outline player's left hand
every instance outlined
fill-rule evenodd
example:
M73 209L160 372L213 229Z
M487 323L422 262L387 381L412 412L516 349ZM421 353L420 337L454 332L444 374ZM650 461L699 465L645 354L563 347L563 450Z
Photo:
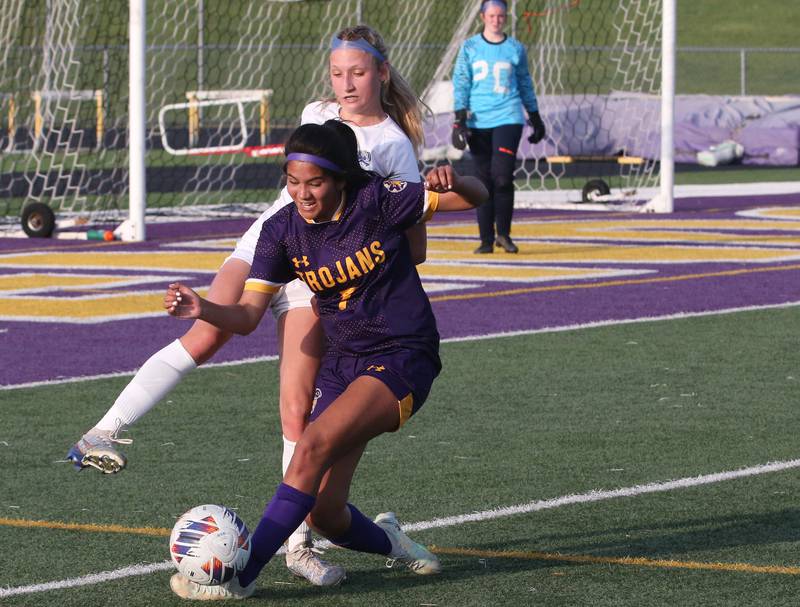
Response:
M528 138L528 142L535 144L542 140L546 135L546 128L538 111L536 111L529 114L529 122L533 130L531 134Z
M451 143L456 149L461 150L466 149L471 132L466 125L467 119L467 109L462 109L455 112L455 119L451 136Z
M447 164L435 167L426 175L425 185L428 190L439 193L444 193L452 191L458 177L457 173L453 169L451 165Z
M171 283L168 287L164 299L164 307L169 315L179 318L194 319L199 318L201 311L201 299L199 295L191 289L179 283Z

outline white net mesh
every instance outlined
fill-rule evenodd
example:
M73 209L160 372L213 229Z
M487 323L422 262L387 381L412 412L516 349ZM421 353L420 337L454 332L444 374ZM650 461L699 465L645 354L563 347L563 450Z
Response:
M147 213L181 214L212 210L214 215L254 212L274 200L281 179L277 159L251 158L242 153L177 155L164 149L158 115L167 105L184 104L180 109L162 112L164 136L172 148L193 151L230 145L242 139L237 102L243 105L248 147L283 143L306 102L329 95L326 59L330 37L342 28L364 22L379 30L388 44L392 63L437 112L426 124L425 166L447 157L452 118L446 85L458 47L465 37L478 31L479 0L322 0L276 1L148 0L146 78L147 130ZM128 204L128 8L115 0L34 0L8 3L0 13L0 151L0 216L16 223L24 205L43 201L62 216L80 216L93 223L115 223L126 217ZM545 143L531 147L523 138L516 181L521 193L542 191L552 195L586 181L591 173L578 158L642 156L641 164L585 163L592 169L600 165L614 188L636 189L653 181L657 165L660 62L660 0L518 0L510 3L515 36L528 46L531 71L549 134ZM236 102L208 107L196 101L227 96ZM575 156L573 163L548 162L545 157Z
M525 162L519 170L531 190L564 190L592 179L604 179L617 189L618 195L641 200L640 190L657 184L656 161L660 150L661 20L661 2L652 0L620 0L600 3L545 3L541 10L528 12L525 19L532 28L519 31L522 39L531 34L535 43L531 58L544 116L549 128L549 139L540 149L527 152L534 160ZM572 162L548 162L547 158L572 157Z
M573 0L540 0L510 3L514 8L514 34L527 47L529 64L539 103L540 112L547 126L547 138L535 146L527 142L528 129L523 134L515 177L517 206L558 206L566 202L582 202L586 184L601 182L612 190L603 202L625 202L635 205L647 201L658 182L658 159L660 152L661 24L661 0L608 0L604 2ZM429 164L441 160L459 161L461 154L448 145L451 115L444 113L452 108L452 90L449 81L455 56L453 46L428 89L425 98L438 114L432 121L424 158ZM459 40L479 30L474 20L479 10L471 3L471 12L464 15L460 31Z

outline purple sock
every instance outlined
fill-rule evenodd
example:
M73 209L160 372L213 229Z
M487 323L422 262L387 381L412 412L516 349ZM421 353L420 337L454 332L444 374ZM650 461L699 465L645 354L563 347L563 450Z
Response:
M252 549L250 558L246 566L239 575L239 581L242 586L248 586L259 574L262 569L284 542L306 517L311 510L315 502L315 497L304 493L288 485L281 483L270 501L267 505L260 521L252 534Z
M391 542L384 530L365 516L351 504L347 504L351 514L351 526L344 535L330 540L336 545L356 551L387 555L391 552Z

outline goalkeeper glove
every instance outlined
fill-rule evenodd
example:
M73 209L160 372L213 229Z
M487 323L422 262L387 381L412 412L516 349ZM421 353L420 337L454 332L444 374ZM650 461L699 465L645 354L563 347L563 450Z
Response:
M531 134L528 138L528 141L533 144L540 142L546 135L546 129L544 124L538 111L529 113L529 123L533 130Z
M467 139L470 135L470 132L466 125L467 115L467 109L456 110L455 115L456 118L454 123L451 138L451 142L454 147L459 150L464 150L467 145Z

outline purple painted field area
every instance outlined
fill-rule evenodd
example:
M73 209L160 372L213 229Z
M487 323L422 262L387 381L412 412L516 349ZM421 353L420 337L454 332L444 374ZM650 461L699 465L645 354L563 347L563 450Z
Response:
M501 282L470 279L472 288L435 292L431 296L443 338L476 336L509 331L526 331L588 323L710 311L751 306L766 306L800 301L800 247L784 242L800 232L798 222L786 221L787 230L771 229L758 233L764 239L758 246L784 251L795 259L666 264L655 258L623 263L597 262L597 267L645 270L649 273L621 277L543 282ZM0 320L0 386L135 370L149 355L183 333L190 324L163 316L86 324ZM248 227L246 220L196 223L162 224L148 226L148 242L134 245L19 239L0 239L0 257L19 252L44 251L141 251L158 250L180 240L236 237ZM666 216L642 215L614 216L614 221L734 219L738 210L771 206L800 207L800 194L757 198L719 199L679 199L676 213ZM248 338L234 338L214 359L215 363L276 354L274 323L268 316L259 329ZM593 218L606 219L606 214L521 211L515 217L515 222L540 218L567 220ZM0 268L0 277L33 271L25 267ZM471 215L459 214L446 217L447 222L462 221L471 222ZM209 274L195 274L196 284L209 284ZM144 267L139 271L124 270L126 276L153 272ZM539 266L547 261L526 256L525 261ZM587 266L586 262L558 265Z

